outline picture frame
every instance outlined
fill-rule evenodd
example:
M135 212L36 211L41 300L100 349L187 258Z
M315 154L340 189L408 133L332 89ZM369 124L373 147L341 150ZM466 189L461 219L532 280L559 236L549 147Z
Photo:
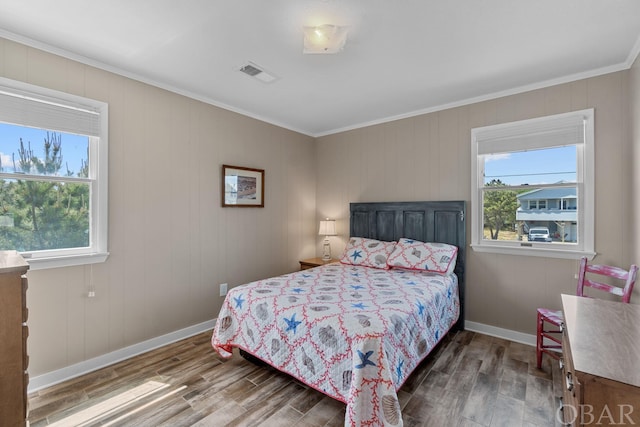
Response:
M251 168L222 164L222 176L221 195L222 207L264 207L264 199L265 171L262 169Z

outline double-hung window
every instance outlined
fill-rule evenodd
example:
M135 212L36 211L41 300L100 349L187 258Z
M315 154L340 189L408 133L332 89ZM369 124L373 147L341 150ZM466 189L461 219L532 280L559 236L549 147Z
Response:
M26 258L32 269L56 267L101 262L107 258L107 205L108 107L106 103L0 78L0 250L17 250Z
M594 257L594 110L579 111L471 129L472 151L472 249L480 251L564 258Z

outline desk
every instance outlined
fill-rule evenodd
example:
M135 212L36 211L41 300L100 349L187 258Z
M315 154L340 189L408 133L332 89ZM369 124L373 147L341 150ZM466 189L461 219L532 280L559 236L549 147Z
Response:
M593 425L640 425L640 305L566 295L562 295L562 301L564 314L563 357L560 361L564 379L563 390L563 414L565 423L572 426Z

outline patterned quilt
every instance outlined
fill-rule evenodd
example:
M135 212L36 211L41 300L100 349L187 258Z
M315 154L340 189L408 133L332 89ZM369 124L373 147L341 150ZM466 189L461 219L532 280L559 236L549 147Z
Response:
M230 290L221 309L212 337L212 346L224 357L231 357L233 347L241 348L325 394L347 404L345 426L402 426L402 419L396 392L411 373L458 319L459 305L456 276L395 269L387 270L335 263L290 274L249 283Z

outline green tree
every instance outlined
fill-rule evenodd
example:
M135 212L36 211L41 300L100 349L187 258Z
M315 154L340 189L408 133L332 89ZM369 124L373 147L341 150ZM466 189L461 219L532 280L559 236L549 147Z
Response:
M515 223L516 216L516 212L518 204L515 190L493 190L484 192L484 225L489 228L491 240L498 240L500 230L504 229L505 226ZM499 180L494 179L486 185L490 187L509 187Z
M68 182L44 179L40 180L31 178L0 180L2 191L0 197L0 214L11 215L13 220L13 226L0 227L0 249L16 249L21 251L55 249L70 247L83 247L89 245L89 184L81 182ZM47 132L43 145L43 157L38 157L32 148L30 141L25 144L21 137L16 159L14 152L13 168L15 172L45 177L58 176L63 163L62 150L62 138L61 134ZM83 166L76 176L87 177L87 162L83 160ZM75 174L66 166L66 176L71 177Z
M47 136L44 141L44 152L45 156L43 160L39 159L31 148L31 144L29 141L26 147L21 137L20 140L20 147L18 151L19 163L20 169L25 173L36 173L40 175L55 175L59 170L62 163L61 140L61 136L55 133L51 134L47 131ZM46 220L46 213L45 209L50 202L51 194L56 184L52 182L24 180L19 180L19 196L22 196L29 208L29 216L31 220L34 236L38 241L40 247L46 248L45 238L40 229L39 217L39 213L44 215Z

